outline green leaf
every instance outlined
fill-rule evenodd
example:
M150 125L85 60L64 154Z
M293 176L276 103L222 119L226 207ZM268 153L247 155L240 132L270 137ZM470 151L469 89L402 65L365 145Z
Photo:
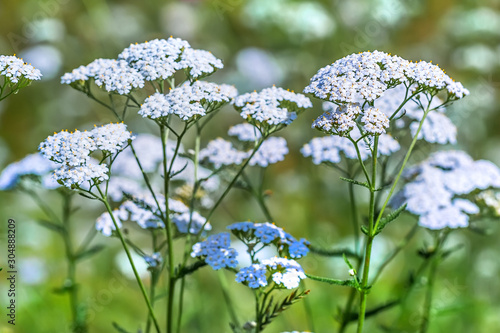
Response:
M355 281L353 280L342 280L329 278L316 276L306 273L305 275L309 278L313 280L330 284L341 286L351 287L357 289L357 285Z
M183 267L184 268L180 267L180 264L176 269L176 278L181 278L185 276L193 273L200 268L201 268L207 265L205 261L198 261L190 265Z
M84 197L88 199L95 200L96 200L96 198L81 192L78 192L79 195Z
M310 293L310 289L299 293L297 288L282 301L277 303L273 306L273 299L272 295L268 304L265 308L261 315L261 321L260 325L261 329L260 332L269 324L281 313L287 309L292 305L300 300Z
M346 264L347 264L350 269L354 269L353 265L350 263L345 254L344 253L343 258L344 260Z
M65 233L65 231L64 227L55 223L45 220L40 220L36 221L38 224L50 230L63 234Z
M405 203L385 217L382 218L379 222L379 224L375 233L375 235L379 234L387 224L393 221L397 218L398 218L401 213L406 209L407 205L406 203Z
M364 225L362 225L360 229L361 229L362 233L366 234L364 235L369 235L369 231L367 227Z
M85 250L75 255L75 260L81 260L92 256L96 254L105 248L105 246L101 244L99 244L93 246L87 250Z
M367 182L363 182L357 181L353 179L342 177L339 178L347 182L353 183L353 184L362 186L367 188L370 189L370 187L368 183Z

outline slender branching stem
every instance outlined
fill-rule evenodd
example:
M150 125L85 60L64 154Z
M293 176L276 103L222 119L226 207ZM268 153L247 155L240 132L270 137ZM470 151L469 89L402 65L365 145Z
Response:
M113 214L113 212L107 198L102 191L98 185L95 187L98 189L100 196L100 201L105 205L106 209L109 214L115 228L116 233L118 236L126 253L128 259L134 273L135 277L140 289L149 311L151 317L155 326L157 333L161 333L160 328L152 307L152 306L143 283L139 275L133 260L129 249L127 243L124 238L119 226Z
M163 156L164 193L165 199L165 217L164 221L167 241L168 261L168 286L167 315L166 329L167 333L173 333L173 313L175 290L176 277L175 276L175 268L173 248L173 233L169 215L169 185L170 181L169 176L170 174L167 168L167 156L166 152L168 139L164 126L160 126ZM171 164L169 169L171 170L175 156L172 159ZM179 141L177 145L179 147Z
M408 150L406 154L400 169L394 181L387 197L379 213L375 223L374 228L376 231L385 210L395 190L401 176L404 170L412 152L415 145L417 141L424 122L429 112L430 103L429 101L429 105L425 111L423 116L419 124L419 126L416 132Z
M368 285L369 272L372 247L375 234L374 230L375 208L375 199L377 171L377 164L378 146L379 136L375 134L372 153L372 172L370 184L370 199L368 227L368 234L366 239L364 263L360 294L360 307L358 321L358 327L357 332L361 333L363 330L366 308L367 301Z

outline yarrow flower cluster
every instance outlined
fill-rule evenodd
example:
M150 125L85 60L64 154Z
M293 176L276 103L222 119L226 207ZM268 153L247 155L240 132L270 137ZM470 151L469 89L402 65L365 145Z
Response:
M298 241L291 235L275 225L268 222L263 223L241 222L234 223L227 227L235 236L244 242L260 242L264 244L274 244L281 255L297 259L306 255L309 251L308 245L309 245L308 241L304 239Z
M294 260L276 257L268 259L264 259L260 264L254 264L248 267L242 268L236 275L236 281L238 282L247 284L251 288L258 288L268 286L267 272L271 277L273 282L279 287L283 287L287 289L293 289L298 287L301 280L307 278L301 266Z
M397 206L406 202L408 211L419 216L419 225L431 229L468 227L469 223L469 215L479 213L479 207L467 197L474 191L500 187L500 169L491 162L483 160L475 161L463 151L443 151L435 153L427 160L416 166L406 170L405 176L408 181L401 191L393 198L391 204Z
M225 232L209 236L206 240L197 243L193 246L191 256L194 258L199 258L203 260L215 270L228 267L232 268L236 268L238 262L236 258L237 254L236 250L230 247L230 234L226 232Z
M361 112L361 107L357 104L350 104L337 107L332 103L323 103L324 113L313 122L312 127L327 133L337 134L342 136L350 132L356 125L356 119Z
M86 66L81 66L62 76L61 83L68 84L81 91L87 91L86 82L92 79L96 85L103 88L107 91L127 96L134 89L143 88L146 81L165 80L171 78L178 70L184 70L190 79L197 79L211 74L223 67L222 61L214 56L208 51L192 49L187 41L171 37L167 39L157 39L139 44L132 44L118 55L118 59L97 59Z
M0 76L3 76L10 84L8 85L28 85L30 81L40 80L42 76L41 72L33 66L26 63L21 59L14 56L10 56L0 55ZM26 82L22 81L26 80Z
M361 122L366 133L375 134L383 134L389 126L389 120L387 116L377 108L370 107L365 109L361 109L360 105L356 103L351 103L338 106L332 103L326 102L322 104L325 112L313 122L312 127L322 131L326 133L344 136L353 130L356 126L356 121L359 115L362 115Z
M360 121L364 124L363 128L367 133L376 134L382 134L386 132L386 130L389 126L389 118L377 108L371 108L363 110L363 115Z
M95 151L99 150L110 155L114 155L125 148L133 138L132 134L126 130L126 125L122 124L109 124L101 127L97 127L91 131L80 132L80 131L71 132L63 131L48 137L45 141L40 144L39 149L44 157L61 165L54 173L55 179L63 183L66 187L70 188L79 187L83 182L92 181L98 183L108 179L108 166L104 164L100 164L91 158L90 154Z
M8 165L0 174L0 190L4 191L12 189L17 185L22 177L27 176L32 176L41 177L43 187L51 190L60 186L57 182L51 181L50 172L57 168L57 164L44 158L40 153L35 153L27 156L21 160Z
M470 93L459 83L454 81L438 66L422 61L414 63L397 56L393 56L383 52L375 51L349 55L336 61L332 64L320 69L317 74L313 76L309 85L304 89L304 93L310 93L321 99L338 103L357 103L365 101L372 102L378 98L388 89L400 84L414 85L419 88L425 89L446 90L451 99L459 99Z
M157 39L140 43L132 44L118 55L118 59L124 60L130 64L130 66L140 72L147 81L153 81L159 79L168 79L178 70L182 69L178 61L182 52L190 46L188 42L178 38L171 38L166 39Z
M222 61L214 56L211 52L203 50L199 50L190 48L184 50L181 56L181 59L179 63L181 68L184 68L190 77L195 79L209 75L216 71L218 69L222 69L223 65Z
M311 101L306 96L285 90L274 86L270 88L266 88L259 92L246 93L237 97L234 102L235 108L239 111L241 116L249 122L259 128L264 125L270 126L281 125L289 125L297 116L297 114L312 106Z
M115 92L124 95L128 94L134 89L144 87L144 78L138 71L130 67L128 63L124 60L106 59L97 59L86 66L81 66L75 69L70 73L64 74L61 79L61 83L65 84L69 84L80 90L85 89L84 85L89 79L93 79L96 85L103 88L109 92Z
M237 90L233 86L227 85L218 85L213 83L201 81L196 81L191 85L188 81L180 86L173 89L167 94L156 93L146 99L139 110L139 114L145 117L152 119L164 118L172 114L179 116L182 120L187 121L197 117L203 116L214 109L232 101L237 94Z
M146 80L151 81L159 79L169 79L177 70L185 70L190 78L198 78L212 74L218 69L223 68L222 61L214 56L208 51L192 49L188 42L178 38L171 37L167 39L157 39L138 44L132 44L121 53L117 58L126 60L132 67L136 69L143 75Z

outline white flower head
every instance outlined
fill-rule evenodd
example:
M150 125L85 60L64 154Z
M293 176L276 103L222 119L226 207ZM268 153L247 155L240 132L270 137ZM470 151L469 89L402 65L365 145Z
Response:
M183 120L186 121L203 116L224 104L231 102L233 98L237 95L237 90L232 86L224 84L220 85L213 83L201 81L196 81L192 84L187 82L180 86L173 89L167 94L156 93L146 99L139 110L139 114L150 119L155 119L167 117L169 115L174 114Z
M179 63L180 57L183 51L191 46L188 42L178 38L171 37L167 39L157 39L141 43L132 44L121 53L117 57L126 61L143 76L146 81L153 81L159 79L168 79L178 70L182 69Z
M383 52L375 51L349 55L336 61L332 64L320 69L312 78L309 85L304 89L304 93L310 93L321 99L338 103L357 103L366 101L373 102L378 98L388 89L403 83L426 89L445 90L451 98L459 99L470 93L460 83L456 83L437 66L423 61L414 63L397 56L393 56Z
M337 134L341 136L345 135L351 131L356 125L356 119L361 112L361 109L359 105L354 103L350 103L342 106L336 107L331 103L324 103L325 112L313 122L312 127L329 134Z
M213 73L218 69L222 69L223 65L222 61L214 56L211 52L203 50L199 50L190 48L186 48L182 54L179 64L181 68L185 69L189 76L190 77L196 79L207 76Z
M40 71L31 65L26 63L21 59L14 56L10 56L0 55L0 76L4 76L7 81L12 85L16 85L24 80L26 80L25 84L27 85L32 81L41 79L42 75Z
M122 95L127 95L134 89L140 88L144 87L144 78L138 71L130 67L128 63L124 60L106 59L97 59L86 66L81 66L73 70L72 72L64 74L61 78L61 83L66 84L71 84L80 89L84 89L84 83L90 79L93 79L96 85L104 89L109 92L115 92Z
M386 130L389 126L389 120L387 116L377 108L369 108L364 110L363 111L363 115L360 121L364 124L363 128L367 133L376 134L382 134L386 132Z
M270 88L266 88L259 92L246 93L237 97L234 102L235 108L239 111L241 116L255 126L267 125L271 126L276 125L289 125L297 116L297 114L312 106L311 101L306 96L299 94L273 86Z
M81 131L70 132L63 131L48 137L45 141L40 144L39 149L42 155L46 158L61 165L54 173L55 179L63 183L66 187L70 188L79 187L82 183L91 182L98 183L108 179L109 170L107 164L101 164L91 157L91 153L98 150L113 155L115 155L125 148L128 143L134 138L130 132L126 131L126 125L122 124L110 124L99 127L96 126L92 131L79 132Z

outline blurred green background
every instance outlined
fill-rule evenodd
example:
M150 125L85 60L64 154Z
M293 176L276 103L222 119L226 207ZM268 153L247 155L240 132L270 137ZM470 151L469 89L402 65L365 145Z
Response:
M496 97L500 86L500 1L323 0L319 1L280 0L202 0L168 1L36 0L2 1L0 5L0 54L16 54L40 69L45 77L0 104L0 168L35 151L39 143L53 132L107 122L112 119L103 108L59 81L63 73L98 58L115 58L129 43L173 36L188 40L193 47L209 50L224 61L225 67L209 80L233 84L243 93L274 84L297 91L302 90L318 69L350 53L375 49L396 54L411 60L432 60L472 91L470 96L452 106L448 114L459 129L459 147L468 151L475 159L486 158L500 165L500 115ZM325 248L350 246L352 230L349 219L347 187L333 170L314 164L300 155L299 148L317 133L310 128L311 121L320 113L321 103L316 101L315 106L280 134L287 138L290 151L285 160L269 168L265 184L273 193L269 201L276 223L297 237L304 237ZM6 256L6 220L11 217L17 221L19 275L17 321L15 328L8 326L2 309L0 332L68 332L69 307L67 297L52 292L63 284L65 271L62 241L33 222L44 215L28 197L12 192L0 193L0 263L4 263ZM463 249L457 252L439 268L430 332L500 332L500 289L499 228L495 221L489 225L492 235L481 236L465 230L453 234L452 243L464 243ZM79 267L78 278L81 283L81 297L89 306L90 332L112 332L111 321L136 332L147 316L135 282L119 267L121 248L118 241L98 235L93 242L106 245L106 249ZM188 282L183 332L229 332L228 317L216 273L206 268ZM347 290L306 280L311 292L306 301L312 310L313 325L307 317L303 302L287 311L268 328L268 332L303 330L333 333L335 309L344 304ZM389 267L368 300L372 306L399 296L410 271L421 263L416 251L430 236L421 229L408 248ZM263 215L246 194L234 189L225 204L213 218L214 229L221 230L232 222L249 219L262 221ZM331 259L311 255L300 262L309 273L340 278L347 278L347 269L341 259ZM382 257L395 247L415 220L406 216L376 240L376 255ZM76 241L80 241L102 211L101 207L81 200L86 209L76 215ZM251 319L253 295L246 287L231 281L230 286L242 321ZM416 332L420 318L423 289L411 294L408 314L401 323L403 332ZM238 114L227 107L212 125L211 137L224 136L230 125L240 122ZM394 308L366 324L366 332L382 332L380 325L391 326L399 315L400 308ZM1 272L1 305L6 304L5 275ZM133 121L132 130L140 132L150 128L139 121ZM57 196L46 197L57 208Z

